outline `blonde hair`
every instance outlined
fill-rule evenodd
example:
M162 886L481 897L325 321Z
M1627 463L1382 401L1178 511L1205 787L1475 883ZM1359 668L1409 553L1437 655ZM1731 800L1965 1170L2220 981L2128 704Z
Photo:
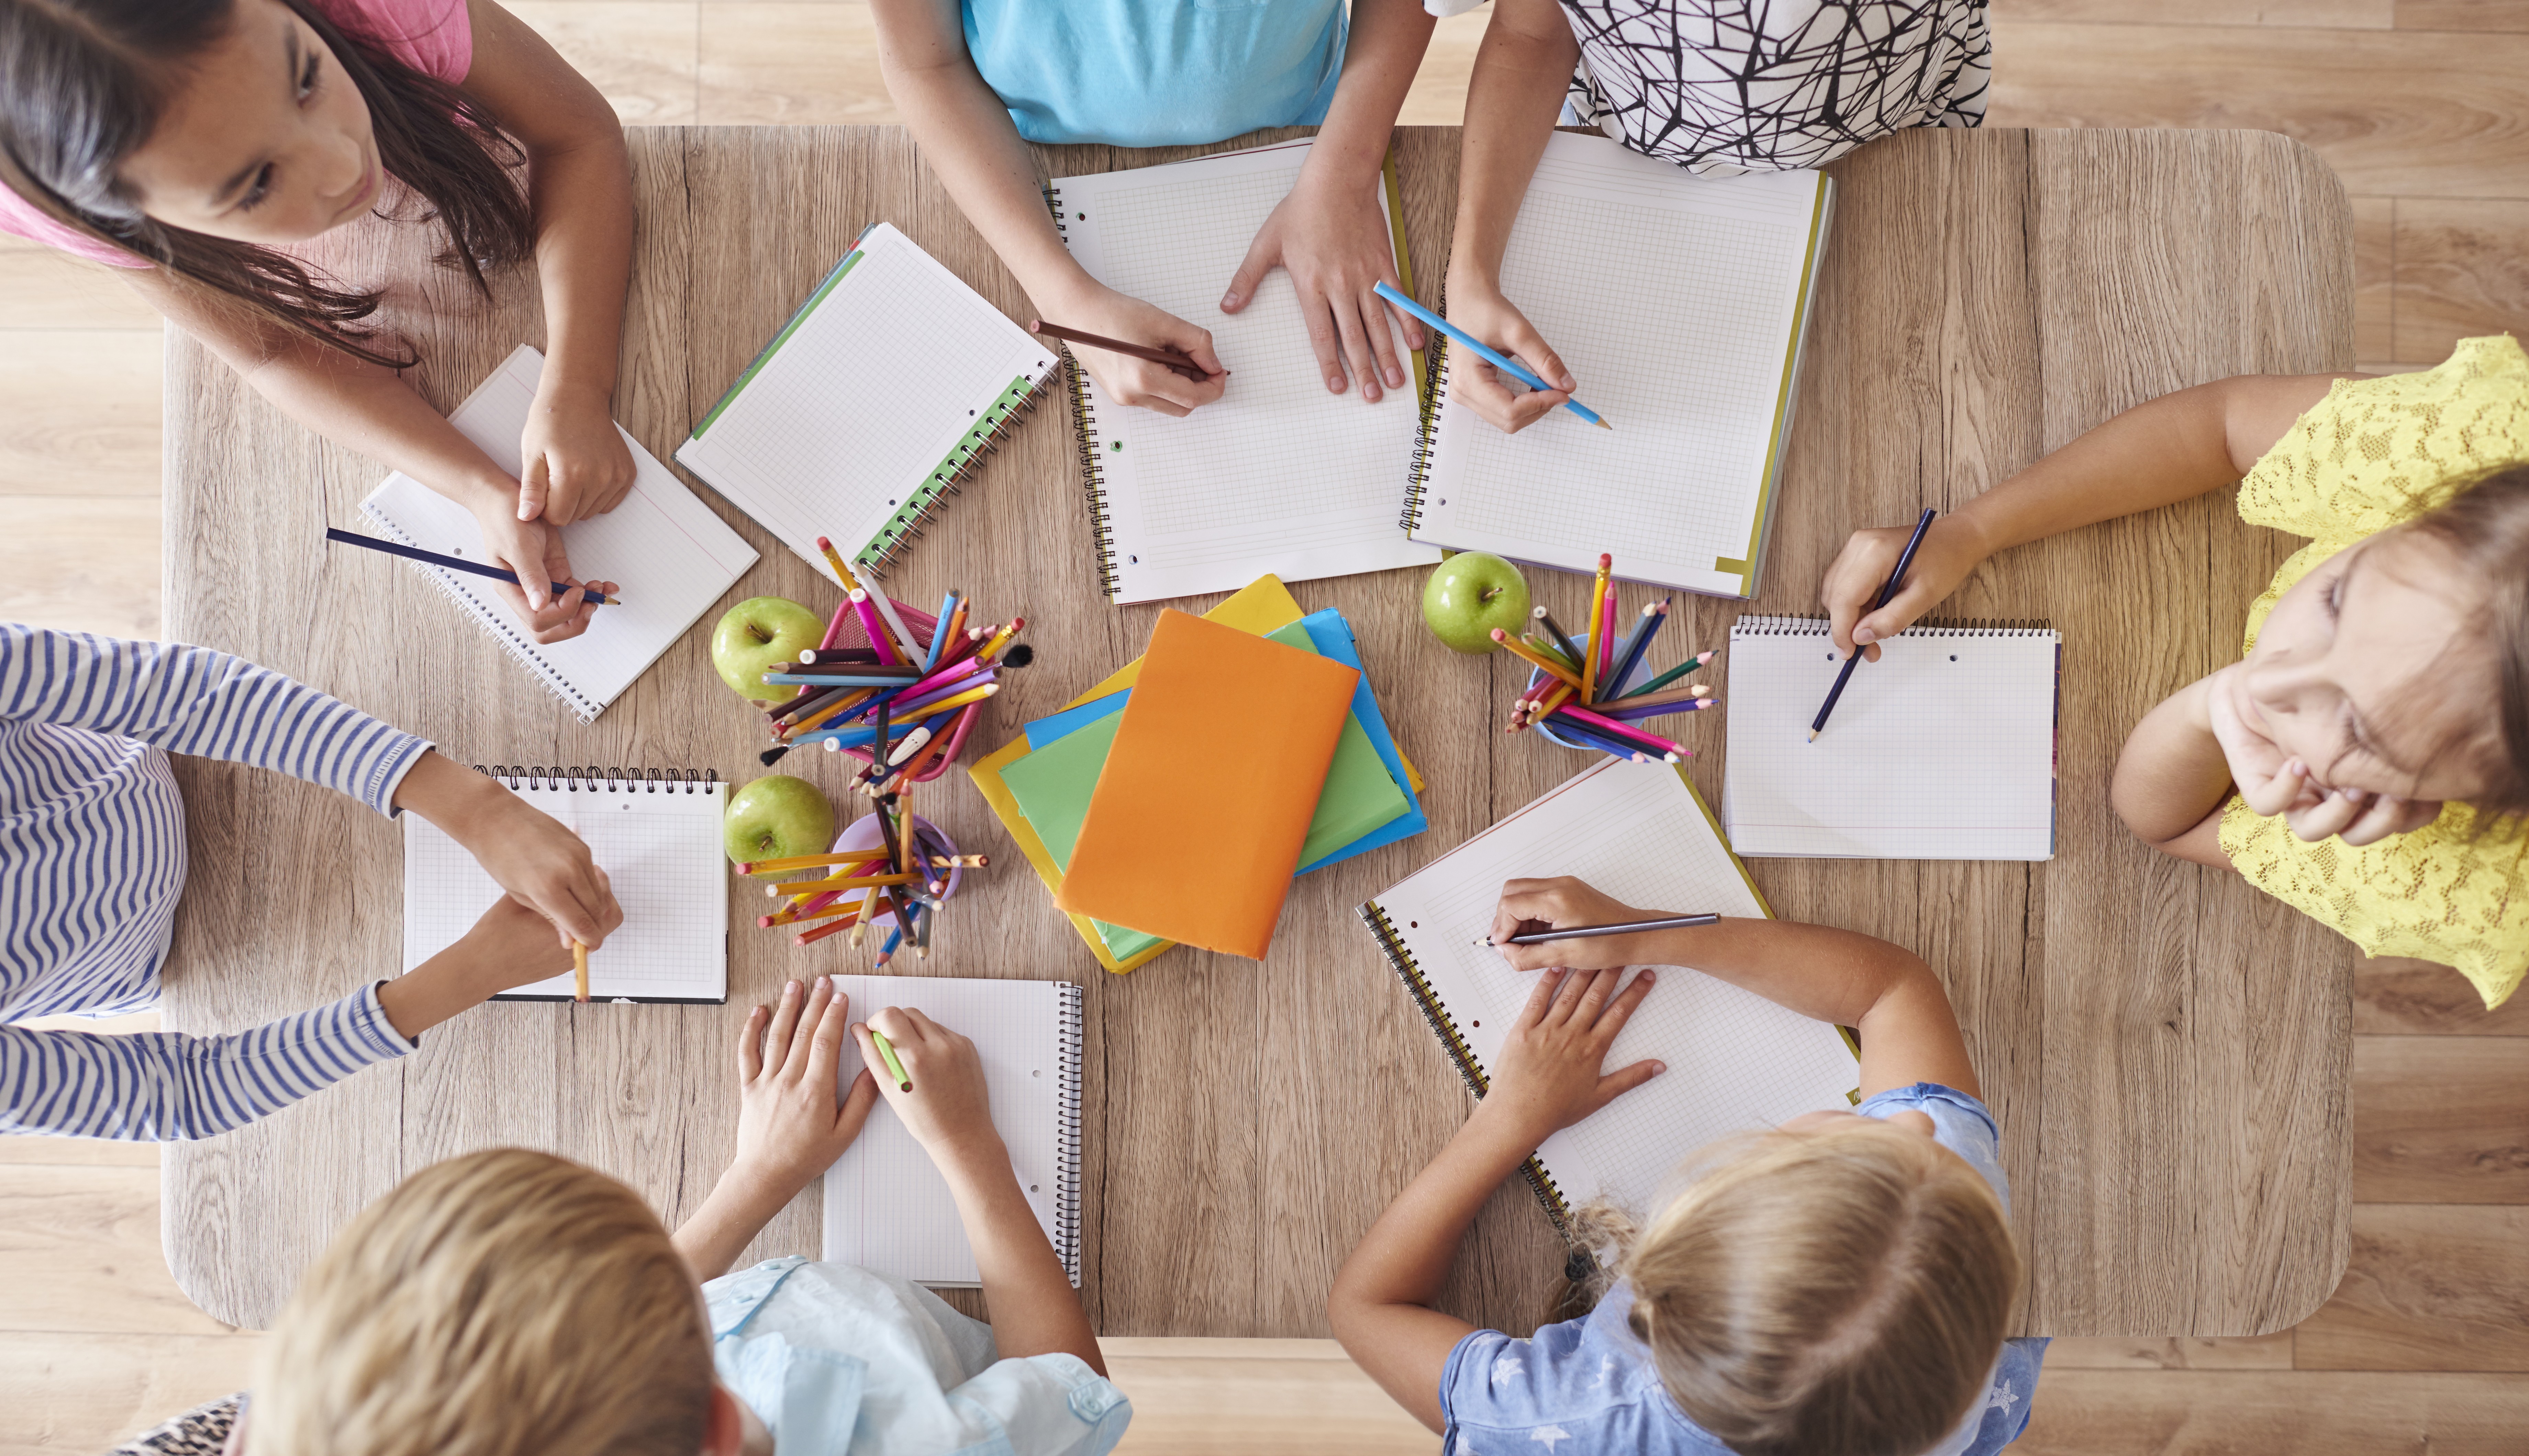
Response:
M710 1338L694 1278L658 1219L629 1188L588 1168L547 1154L508 1148L447 1160L416 1174L358 1215L309 1270L260 1354L244 1438L249 1456L695 1456L704 1439L714 1384Z
M1962 1159L1931 1140L1843 1119L1817 1131L1763 1133L1736 1145L1638 1236L1626 1217L1601 1204L1583 1211L1583 1235L1618 1243L1615 1274L1632 1285L1631 1328L1646 1343L1665 1388L1690 1418L1741 1456L1913 1456L1958 1427L1983 1389L2000 1352L2022 1267L2005 1213L1989 1184Z

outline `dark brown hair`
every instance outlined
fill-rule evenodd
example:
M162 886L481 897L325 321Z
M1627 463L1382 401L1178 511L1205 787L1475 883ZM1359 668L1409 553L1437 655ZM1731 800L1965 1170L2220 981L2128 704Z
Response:
M139 210L119 176L123 161L149 139L190 60L225 36L234 19L236 0L0 0L0 183L77 231L157 263L174 281L227 300L262 320L381 366L400 369L418 361L408 349L388 350L368 321L380 304L380 293L342 287L279 250L166 226ZM374 40L341 28L309 0L279 0L316 31L366 102L383 170L404 186L448 232L442 263L464 270L478 292L489 294L483 269L520 261L533 249L533 219L514 172L523 156L486 108L457 87L411 69Z
M2440 544L2451 555L2459 576L2485 594L2481 605L2483 635L2495 656L2496 690L2490 711L2499 734L2497 750L2488 757L2489 787L2468 801L2478 813L2478 828L2529 813L2529 461L2501 466L2461 483L2451 499L2401 528Z

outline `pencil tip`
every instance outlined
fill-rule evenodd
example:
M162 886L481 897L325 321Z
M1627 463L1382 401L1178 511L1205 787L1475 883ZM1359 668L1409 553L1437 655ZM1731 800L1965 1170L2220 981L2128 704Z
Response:
M1596 422L1597 427L1603 429L1612 430L1612 425L1605 417L1601 416Z
M1807 741L1814 742L1819 735L1819 729L1812 728L1807 734Z

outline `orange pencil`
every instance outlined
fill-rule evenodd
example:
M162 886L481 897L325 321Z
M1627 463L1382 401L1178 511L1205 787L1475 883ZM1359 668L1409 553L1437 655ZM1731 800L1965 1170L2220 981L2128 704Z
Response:
M1502 628L1493 628L1492 640L1534 666L1564 681L1580 687L1582 680L1564 668L1533 650L1523 643L1511 637Z
M855 920L837 921L794 936L794 943L800 945L806 945L858 925L859 921Z
M782 858L738 862L734 868L742 875L760 875L811 868L859 863L870 859L884 857L885 851L864 850L848 852L793 856Z

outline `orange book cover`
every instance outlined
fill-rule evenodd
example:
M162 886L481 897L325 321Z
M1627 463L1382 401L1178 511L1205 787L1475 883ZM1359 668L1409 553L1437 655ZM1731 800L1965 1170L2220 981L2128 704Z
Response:
M1345 722L1358 672L1343 665L1173 610L1162 613L1082 826L1055 904L1061 909L1197 946L1261 959L1265 953Z

